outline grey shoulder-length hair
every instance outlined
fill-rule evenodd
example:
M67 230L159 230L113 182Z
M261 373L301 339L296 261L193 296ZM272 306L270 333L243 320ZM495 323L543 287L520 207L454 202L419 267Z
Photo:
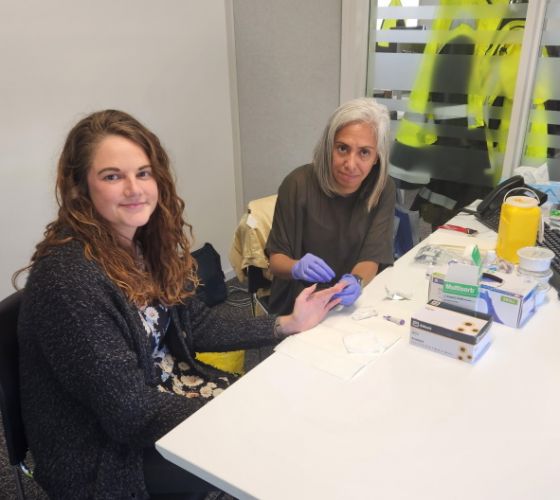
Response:
M379 171L378 179L367 201L368 210L376 206L387 181L388 173L388 163L390 132L390 117L386 107L378 103L375 99L363 97L351 100L338 107L331 116L318 143L315 148L313 158L313 167L318 179L319 184L324 193L330 197L338 194L334 177L332 173L332 155L335 135L343 127L352 123L366 123L371 125L376 134Z

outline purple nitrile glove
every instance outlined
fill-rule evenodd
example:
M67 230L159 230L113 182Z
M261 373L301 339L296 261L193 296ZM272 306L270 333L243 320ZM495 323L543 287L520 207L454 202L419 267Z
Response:
M331 281L335 276L334 271L326 264L324 260L310 253L307 253L292 267L291 272L293 279L304 280L313 283L321 282L322 283Z
M341 298L340 304L344 306L349 306L353 304L361 294L362 288L358 280L354 275L350 274L344 274L341 278L339 282L343 282L347 283L344 289L340 292L332 296L332 298Z

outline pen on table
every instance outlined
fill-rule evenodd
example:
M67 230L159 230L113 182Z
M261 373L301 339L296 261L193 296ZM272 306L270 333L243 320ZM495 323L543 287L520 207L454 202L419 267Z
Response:
M392 322L398 325L403 325L405 324L405 320L400 318L395 317L390 315L383 315L383 317L384 319Z
M470 235L474 235L478 233L478 231L474 229L466 227L449 224L446 224L439 226L438 229L446 229L461 232Z

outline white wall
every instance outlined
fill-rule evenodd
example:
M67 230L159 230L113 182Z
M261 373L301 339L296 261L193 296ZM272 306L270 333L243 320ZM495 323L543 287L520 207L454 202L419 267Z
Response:
M157 133L171 156L178 179L179 190L187 205L186 216L194 227L197 247L206 241L211 241L221 254L224 268L229 268L227 254L237 221L232 118L225 1L188 0L101 0L78 2L74 0L28 0L24 2L0 0L0 170L3 175L0 184L0 299L12 292L10 277L15 270L27 264L35 245L41 238L45 225L55 217L54 186L56 160L67 132L76 121L89 112L105 108L117 108L130 112Z

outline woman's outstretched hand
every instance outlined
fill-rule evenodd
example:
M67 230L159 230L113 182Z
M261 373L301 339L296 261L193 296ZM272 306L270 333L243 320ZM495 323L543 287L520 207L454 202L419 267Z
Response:
M281 335L287 335L307 330L314 327L324 319L330 310L340 303L340 298L332 298L335 294L341 292L347 283L340 282L333 286L316 292L316 284L306 288L298 295L295 302L293 311L290 315L278 317L277 326L277 332Z

